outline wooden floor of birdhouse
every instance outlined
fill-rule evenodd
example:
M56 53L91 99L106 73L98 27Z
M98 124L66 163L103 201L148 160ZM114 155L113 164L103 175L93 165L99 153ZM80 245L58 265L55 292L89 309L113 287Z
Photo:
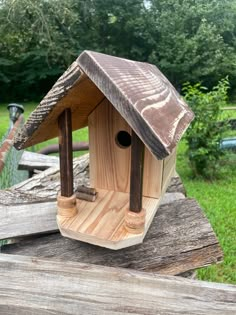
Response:
M77 199L77 205L78 213L74 217L68 218L57 217L57 221L60 231L63 236L82 241L88 243L116 250L137 244L142 243L157 210L160 200L158 199L147 197L143 197L143 207L146 211L145 227L143 233L137 234L132 234L126 231L124 224L125 211L129 208L129 193L125 193L105 190L99 190L97 199L93 202L86 201Z

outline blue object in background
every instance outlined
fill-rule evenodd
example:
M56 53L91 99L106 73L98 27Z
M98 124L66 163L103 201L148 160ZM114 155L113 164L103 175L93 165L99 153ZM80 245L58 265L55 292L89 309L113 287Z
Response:
M236 152L236 137L232 138L225 138L221 140L220 145L220 149L225 150L231 150Z

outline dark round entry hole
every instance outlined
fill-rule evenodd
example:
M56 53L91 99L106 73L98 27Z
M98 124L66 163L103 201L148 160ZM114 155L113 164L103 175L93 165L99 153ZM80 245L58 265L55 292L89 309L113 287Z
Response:
M126 131L119 131L116 136L116 143L119 147L124 148L128 148L131 144L131 135Z

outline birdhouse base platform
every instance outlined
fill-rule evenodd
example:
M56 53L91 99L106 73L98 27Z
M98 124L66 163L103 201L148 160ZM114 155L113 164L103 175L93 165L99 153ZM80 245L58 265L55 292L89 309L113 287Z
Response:
M93 202L89 202L84 200L76 199L77 214L68 218L57 214L57 221L60 232L63 236L81 241L100 246L116 250L138 244L142 243L157 210L160 200L161 199L147 197L143 197L143 207L145 210L145 225L143 231L138 234L134 234L127 231L125 227L125 216L126 212L129 208L129 193L118 192L98 189L98 198Z

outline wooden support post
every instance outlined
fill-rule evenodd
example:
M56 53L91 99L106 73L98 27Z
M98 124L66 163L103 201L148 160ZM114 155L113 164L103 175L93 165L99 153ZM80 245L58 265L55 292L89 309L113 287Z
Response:
M73 192L73 168L72 145L72 133L71 114L71 110L67 107L58 118L59 136L59 144L60 166L61 189L61 196L68 197L72 196Z
M139 213L142 209L142 195L143 179L143 175L144 153L144 145L140 138L136 135L136 134L132 129L132 134L131 155L131 163L130 184L130 211Z
M136 234L140 233L144 230L145 220L145 211L142 207L142 198L143 176L144 154L144 145L140 138L136 134L132 129L131 159L131 163L130 184L130 202L129 209L126 213L125 222L125 226L128 231Z
M72 144L72 133L71 110L67 107L58 118L59 138L59 144L60 166L61 194L57 196L58 206L58 216L69 217L73 216L77 213L76 204L76 197L73 193L73 167Z

